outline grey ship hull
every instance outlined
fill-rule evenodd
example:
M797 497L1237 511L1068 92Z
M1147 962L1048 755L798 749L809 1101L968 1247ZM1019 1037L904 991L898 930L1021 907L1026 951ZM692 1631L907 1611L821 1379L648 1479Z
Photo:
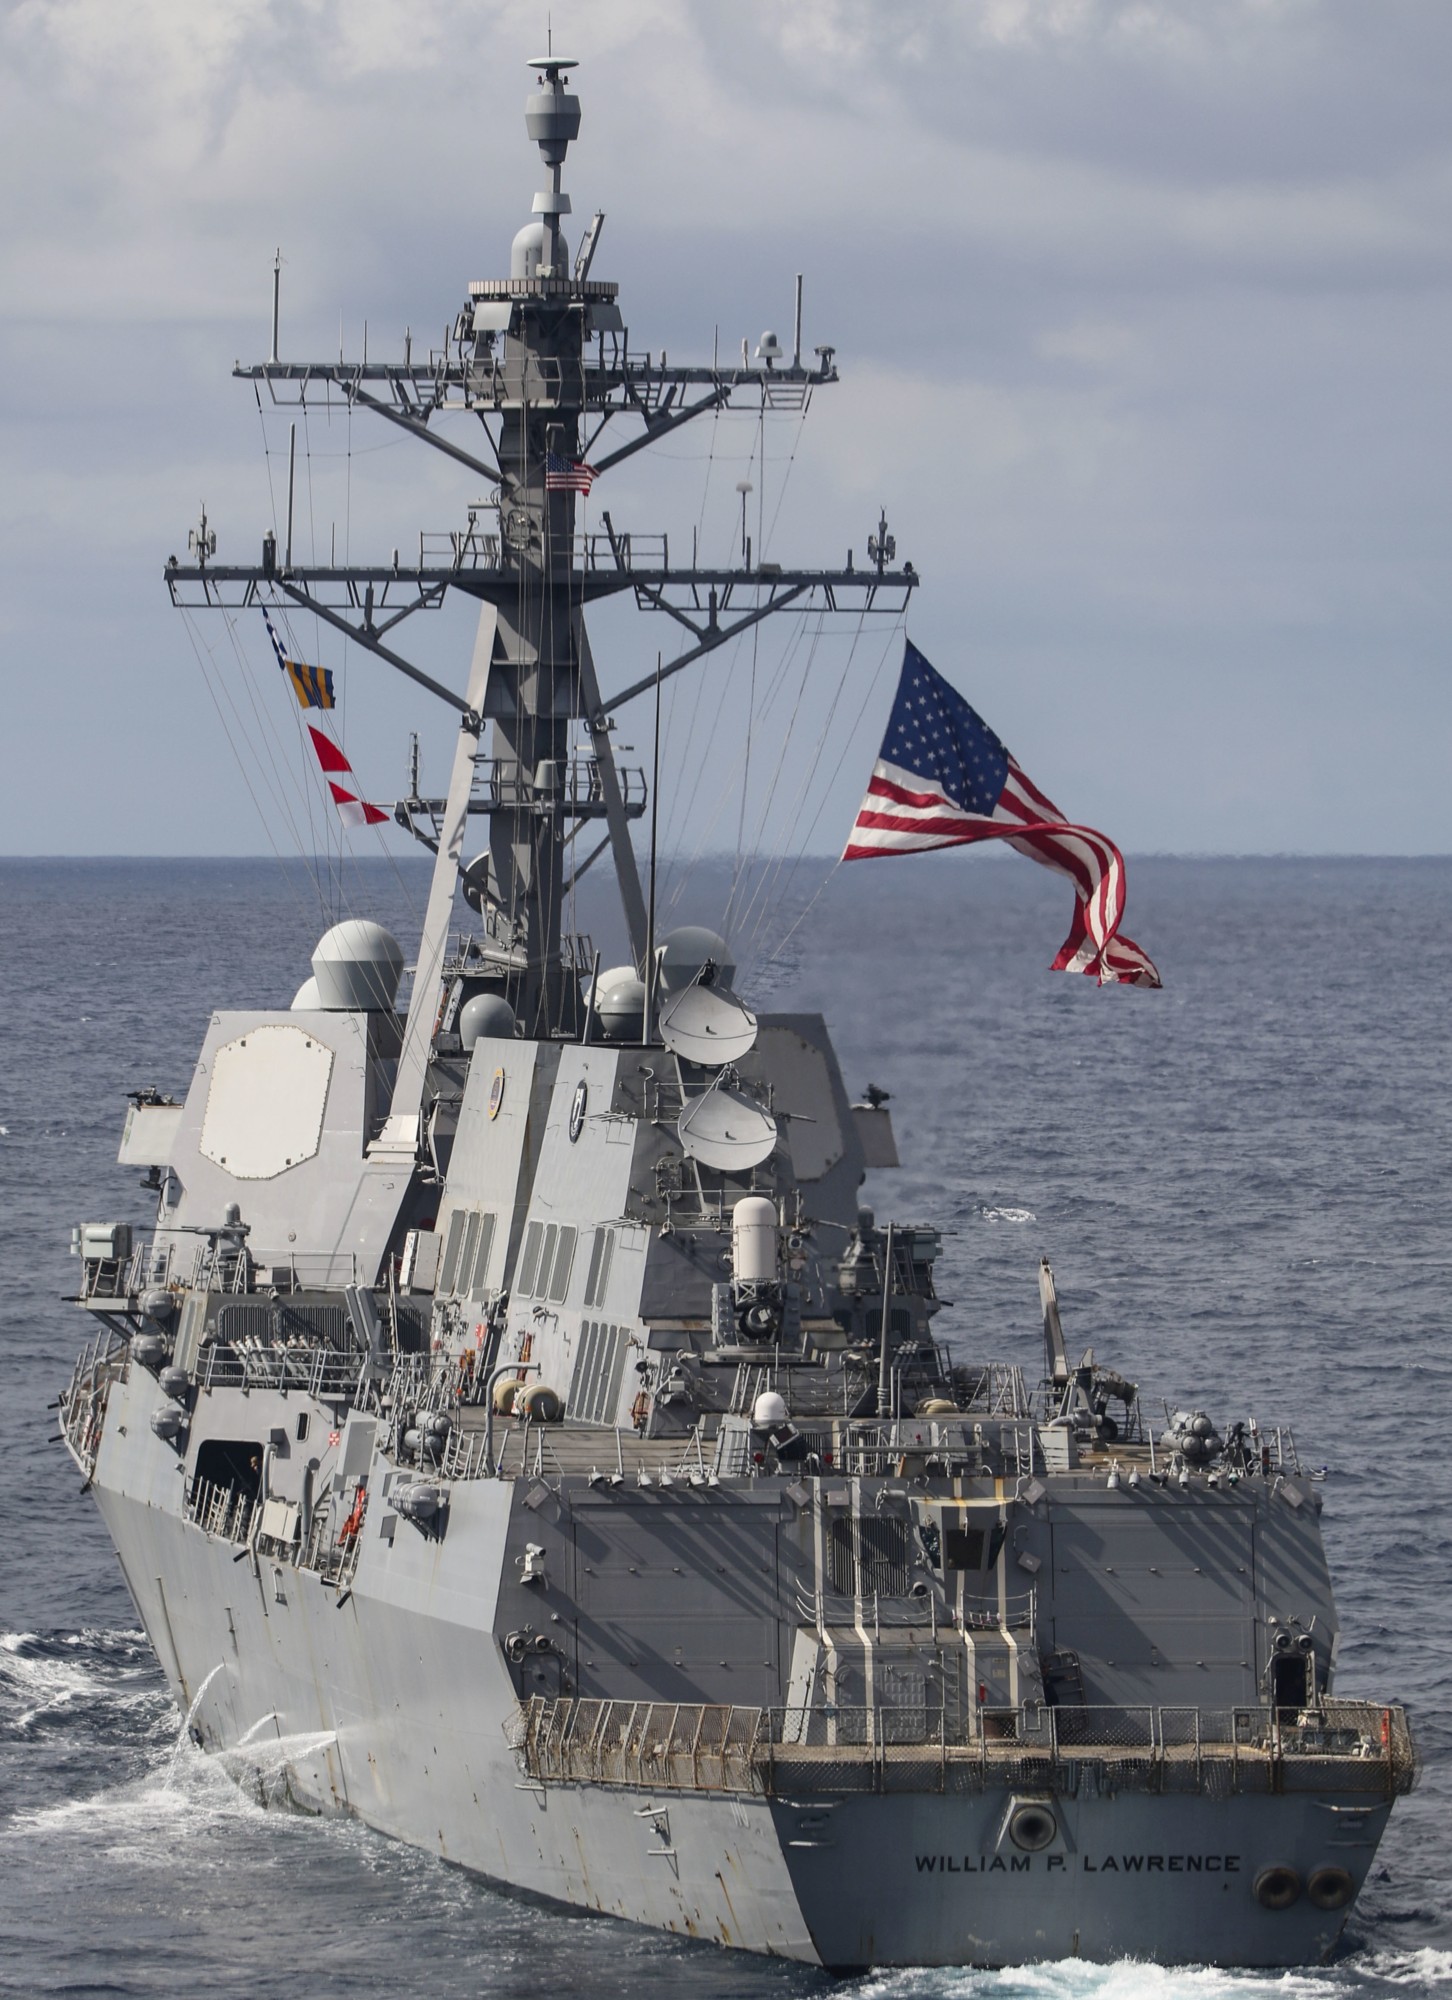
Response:
M1273 1967L1321 1961L1335 1948L1347 1911L1261 1908L1248 1891L1259 1872L1292 1856L1339 1863L1361 1887L1390 1811L1390 1798L1332 1786L1275 1796L1147 1795L1083 1785L1079 1797L1054 1796L1060 1834L1044 1853L1018 1854L1004 1836L1006 1813L1023 1786L858 1795L815 1778L810 1793L700 1790L533 1780L517 1750L519 1705L491 1629L521 1499L518 1483L484 1480L456 1487L446 1540L408 1535L381 1561L367 1540L347 1585L276 1564L183 1518L175 1459L148 1432L155 1384L136 1368L113 1388L93 1488L141 1616L193 1734L244 1785L312 1811L341 1812L509 1888L689 1937L843 1970L871 1965L1004 1965L1060 1956Z

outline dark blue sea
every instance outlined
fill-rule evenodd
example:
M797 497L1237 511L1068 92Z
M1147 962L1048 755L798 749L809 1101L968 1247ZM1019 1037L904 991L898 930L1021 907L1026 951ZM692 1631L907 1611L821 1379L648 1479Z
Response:
M1018 862L954 855L755 872L736 885L741 990L757 1004L820 1009L834 1025L850 1086L889 1089L905 1168L873 1185L879 1215L940 1224L948 1234L939 1280L961 1345L1038 1365L1037 1257L1053 1259L1069 1334L1158 1396L1293 1425L1304 1459L1328 1466L1324 1523L1343 1621L1340 1689L1409 1703L1426 1762L1421 1790L1400 1805L1336 1966L1282 1977L1070 1963L999 1973L902 1973L849 1983L850 1995L991 2000L1355 2000L1452 1990L1452 1079L1446 1018L1452 985L1452 864L1441 860L1132 861L1129 928L1161 964L1164 992L1105 991L1046 970L1069 916L1063 885ZM288 1003L319 933L337 912L373 913L410 939L425 895L419 870L374 863L314 884L270 861L0 862L4 997L0 1106L0 1525L0 1991L30 1996L197 1996L244 2000L622 1994L776 1999L834 1991L823 1977L528 1905L352 1825L261 1810L184 1742L104 1535L48 1413L83 1336L66 1246L73 1221L146 1217L136 1175L114 1164L129 1087L182 1090L213 1006ZM718 866L666 892L677 919L714 920L727 884ZM600 888L580 919L613 956Z

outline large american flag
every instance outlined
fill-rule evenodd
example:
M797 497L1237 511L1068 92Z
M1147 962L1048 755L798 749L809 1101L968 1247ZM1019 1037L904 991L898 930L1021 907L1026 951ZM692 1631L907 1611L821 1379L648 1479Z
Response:
M545 485L547 491L572 490L588 495L594 479L598 476L595 468L579 460L572 460L554 451L547 451Z
M846 861L1003 838L1031 859L1071 878L1077 898L1073 927L1054 961L1054 969L1086 973L1101 982L1157 987L1162 983L1152 959L1118 930L1126 900L1123 855L1103 833L1070 822L1025 775L1001 741L972 708L908 640L900 681L880 754L842 858Z

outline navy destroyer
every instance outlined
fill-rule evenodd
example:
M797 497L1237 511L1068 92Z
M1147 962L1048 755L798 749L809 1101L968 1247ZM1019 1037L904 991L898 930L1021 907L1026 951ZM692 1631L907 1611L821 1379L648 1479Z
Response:
M1186 1406L1152 1422L1137 1385L1066 1344L1051 1270L1039 1269L1045 1350L1031 1367L964 1354L935 1293L933 1220L880 1221L861 1203L865 1176L897 1164L882 1093L852 1101L821 1017L752 1011L721 936L690 925L661 935L631 838L654 788L615 754L617 713L768 616L804 605L899 617L918 579L880 522L865 564L808 570L752 559L710 569L678 541L576 522L580 495L606 469L710 412L804 410L837 376L834 351L791 338L695 367L632 343L614 284L594 278L599 216L569 257L562 166L581 119L565 59L539 58L525 117L546 171L503 278L475 281L441 348L388 360L291 362L272 356L236 372L276 405L346 407L437 451L494 497L454 532L370 565L294 561L290 520L248 567L221 563L206 519L165 578L178 605L306 612L453 709L460 725L447 792L394 810L437 857L406 1005L403 950L381 926L355 917L327 931L291 1005L213 1013L184 1099L133 1092L119 1154L156 1192L154 1227L82 1222L73 1240L92 1337L62 1397L62 1426L193 1739L271 1797L360 1820L505 1885L669 1932L831 1967L1010 1963L1067 1956L1287 1967L1331 1953L1416 1760L1402 1709L1335 1695L1336 1616L1320 1528L1321 1494L1286 1429ZM622 594L684 629L682 651L610 696L601 691L586 624L592 606ZM593 836L614 863L629 950L613 969L561 923ZM453 593L478 603L478 639L459 688L417 667L398 628ZM324 752L340 805L365 818L340 754Z

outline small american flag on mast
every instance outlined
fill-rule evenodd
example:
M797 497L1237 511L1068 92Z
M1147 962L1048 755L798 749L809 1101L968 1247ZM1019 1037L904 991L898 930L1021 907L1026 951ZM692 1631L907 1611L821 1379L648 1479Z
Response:
M552 450L546 453L546 491L576 491L588 495L594 480L598 475L596 469L582 461L570 459Z
M981 717L908 640L900 681L880 754L842 857L848 861L1003 838L1031 859L1070 878L1078 898L1073 926L1052 968L1084 973L1104 984L1122 983L1157 988L1163 983L1151 958L1118 930L1125 902L1125 872L1122 854L1101 832L1069 822L1027 776Z

